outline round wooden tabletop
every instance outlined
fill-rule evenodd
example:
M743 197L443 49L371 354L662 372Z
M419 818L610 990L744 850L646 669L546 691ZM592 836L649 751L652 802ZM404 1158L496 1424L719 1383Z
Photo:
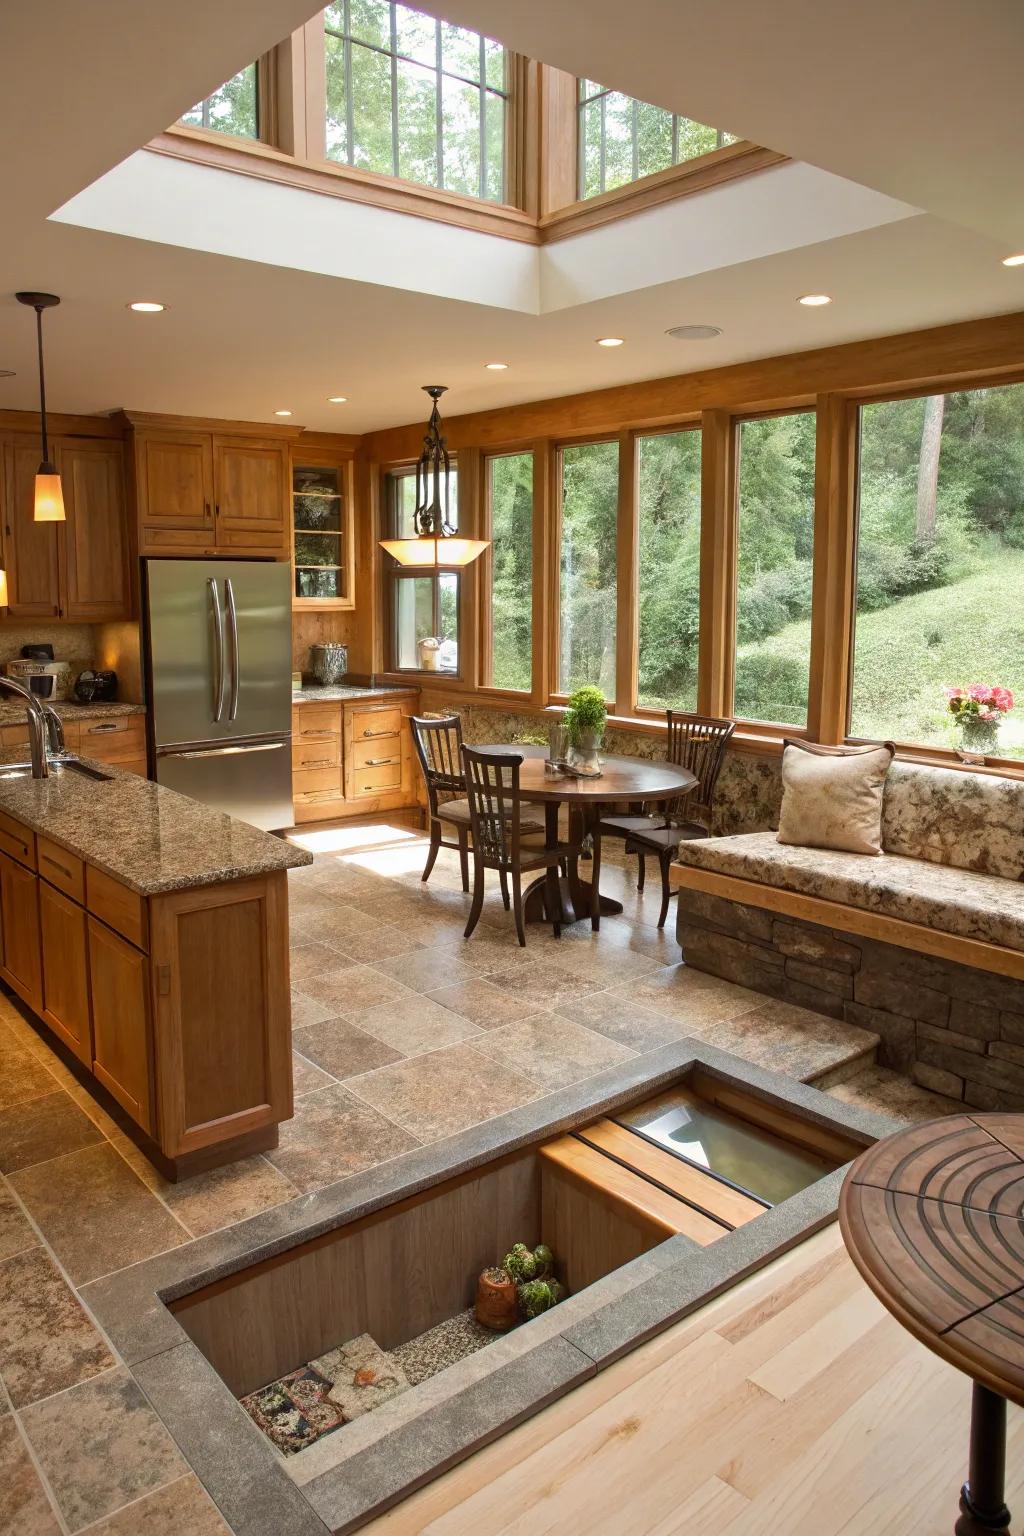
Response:
M886 1308L927 1347L976 1381L1016 1403L1024 1406L1024 1114L994 1113L959 1115L914 1126L874 1145L856 1160L846 1178L840 1200L840 1224L847 1249L866 1282Z
M697 780L692 772L673 764L635 758L600 755L602 775L595 778L579 778L566 774L554 776L546 772L547 749L541 746L502 743L481 745L477 750L497 753L522 755L523 759L519 778L521 796L536 801L599 803L626 800L650 801L672 798L696 788Z

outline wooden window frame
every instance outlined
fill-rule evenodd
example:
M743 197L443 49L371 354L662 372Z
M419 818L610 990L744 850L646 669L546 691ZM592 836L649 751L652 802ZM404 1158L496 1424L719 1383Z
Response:
M488 541L488 546L475 564L475 575L478 594L477 683L479 690L494 698L526 703L534 700L534 676L536 661L533 626L536 607L535 594L538 567L536 541L537 529L537 456L532 444L481 455L480 537ZM496 459L528 456L532 458L531 579L531 686L527 689L519 690L499 687L493 683L493 523L491 464Z
M618 671L620 652L619 622L622 615L619 562L623 545L623 521L628 515L624 508L635 484L635 475L623 476L623 440L630 438L632 432L628 429L623 432L573 438L569 437L552 442L549 481L549 555L547 575L547 588L550 618L547 628L547 704L565 707L568 703L570 694L559 691L560 669L562 506L563 498L562 456L565 449L593 446L605 443L615 443L618 449L618 484L616 510L616 665L615 698L607 701L609 716L618 716L621 684ZM631 488L624 495L623 484L627 477Z
M441 686L465 687L467 679L475 677L475 646L472 639L476 629L476 595L472 581L466 581L472 567L440 566L402 566L385 552L381 550L381 596L383 615L384 677L399 684L434 682ZM398 665L397 604L397 583L404 578L429 577L433 582L433 611L436 617L440 603L438 578L445 573L458 577L457 600L458 668L456 672L428 671L418 667L403 668ZM414 466L407 463L387 466L382 473L382 494L380 498L380 520L386 537L398 537L394 481L415 471ZM479 454L467 448L460 453L457 460L460 527L468 529L474 522L472 503L475 499L470 492L470 508L463 506L463 469L469 482L475 477L474 459L478 466Z

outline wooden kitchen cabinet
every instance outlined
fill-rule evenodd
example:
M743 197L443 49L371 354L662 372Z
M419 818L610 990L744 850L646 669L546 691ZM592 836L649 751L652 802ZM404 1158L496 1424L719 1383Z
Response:
M132 606L129 574L122 444L83 440L59 440L57 452L65 502L66 522L58 531L61 574L61 616L74 621L103 622L129 618Z
M88 439L58 439L51 450L62 481L66 518L62 524L34 522L34 484L41 450L38 441L9 442L5 449L4 556L8 579L7 617L25 619L60 619L94 622L128 619L132 608L128 563L122 444L118 442Z
M277 438L218 433L214 430L176 428L143 422L133 427L133 463L139 551L143 555L244 555L286 559L289 549L288 444Z
M93 1028L93 1070L96 1077L145 1131L153 1130L152 1055L151 1020L149 1002L149 968L147 956L92 916L87 917Z
M398 809L416 804L416 771L408 718L415 710L418 694L412 692L321 703L313 699L293 706L293 812L296 824Z
M38 885L42 972L42 1017L87 1067L93 1068L93 1047L90 1017L88 943L86 915L80 904L41 878Z
M4 853L0 853L0 928L2 932L2 953L0 957L0 975L35 1012L42 1013L42 972L37 878L35 872Z
M60 567L56 524L34 522L34 483L40 460L40 445L36 442L8 444L5 450L6 505L4 511L4 554L8 585L7 617L23 619L46 619L61 617Z

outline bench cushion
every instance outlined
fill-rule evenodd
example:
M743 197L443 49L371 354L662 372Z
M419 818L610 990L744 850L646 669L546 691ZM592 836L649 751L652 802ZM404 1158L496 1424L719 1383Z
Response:
M779 844L773 831L681 843L677 859L680 864L800 893L921 924L942 932L981 940L1024 952L1024 883L889 852L875 857Z
M887 852L1014 880L1024 877L1024 781L992 775L904 762L894 762L887 777L883 806L882 847Z

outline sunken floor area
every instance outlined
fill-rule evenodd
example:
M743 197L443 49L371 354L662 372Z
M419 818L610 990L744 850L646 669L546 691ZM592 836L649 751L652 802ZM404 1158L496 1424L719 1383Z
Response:
M601 887L624 902L622 917L603 920L599 936L578 924L556 941L545 927L531 928L523 952L496 892L489 894L481 926L468 943L461 938L467 909L454 856L442 853L428 886L421 885L424 839L408 828L380 826L307 833L316 863L291 877L296 1105L276 1150L172 1186L163 1180L118 1124L84 1090L5 994L0 999L0 1528L28 1536L64 1536L84 1530L114 1536L224 1536L225 1526L136 1384L76 1298L76 1287L544 1096L681 1037L692 1036L898 1118L927 1118L956 1108L874 1065L874 1036L681 967L673 938L655 929L659 893L637 894L634 869L606 864Z

